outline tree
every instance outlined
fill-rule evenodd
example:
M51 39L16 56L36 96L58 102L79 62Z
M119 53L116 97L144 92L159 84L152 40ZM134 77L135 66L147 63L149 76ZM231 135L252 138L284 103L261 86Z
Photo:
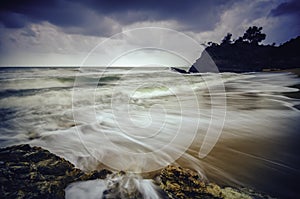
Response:
M233 42L236 44L242 44L244 42L242 37L240 37Z
M214 47L218 46L218 44L214 42L210 41L208 42L208 46Z
M227 34L223 39L221 43L221 45L227 44L231 44L232 42L232 38L231 40L232 34L231 33L227 33Z
M242 38L243 38L243 40L250 43L250 44L254 44L257 45L266 38L266 34L262 33L261 30L262 32L262 27L259 27L259 28L255 26L251 27L249 27L244 34Z

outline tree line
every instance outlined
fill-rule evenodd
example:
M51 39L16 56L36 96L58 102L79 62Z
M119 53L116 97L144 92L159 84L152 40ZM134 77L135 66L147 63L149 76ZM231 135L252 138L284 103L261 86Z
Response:
M234 40L233 38L232 40L232 35L231 33L227 33L227 34L222 40L220 45L223 46L221 45L239 44L244 44L259 45L262 41L266 39L266 34L264 33L262 33L262 27L252 26L247 29L243 36L241 36ZM219 44L212 42L208 42L208 45L211 46L218 46ZM275 45L275 44L276 43L272 44Z
M232 34L228 32L222 40L220 44L209 42L205 50L210 56L221 72L244 72L261 71L267 69L282 69L299 68L300 64L300 58L299 54L300 48L300 36L293 38L286 42L275 47L275 42L271 45L263 45L260 43L266 39L266 34L262 32L263 27L252 26L247 29L243 35L235 39L232 39ZM203 66L208 62L202 54L201 55L194 65ZM197 72L197 68L192 66L188 72Z

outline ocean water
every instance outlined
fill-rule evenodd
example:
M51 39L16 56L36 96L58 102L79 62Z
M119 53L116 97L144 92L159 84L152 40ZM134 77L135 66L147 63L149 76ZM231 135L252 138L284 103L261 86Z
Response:
M67 199L75 195L87 198L97 198L110 185L110 181L121 181L124 189L135 189L142 193L144 198L160 198L157 188L149 179L154 177L165 166L173 163L196 170L206 179L224 186L245 187L280 198L297 198L300 194L298 188L300 181L299 146L300 130L299 91L295 85L300 85L300 78L295 74L286 72L270 73L205 73L194 75L184 75L173 72L167 68L150 67L138 68L0 68L0 113L1 117L0 132L0 147L24 143L43 147L73 163L77 167L86 171L104 168L127 171L129 175L121 179L110 179L106 181L95 181L73 184L66 189Z

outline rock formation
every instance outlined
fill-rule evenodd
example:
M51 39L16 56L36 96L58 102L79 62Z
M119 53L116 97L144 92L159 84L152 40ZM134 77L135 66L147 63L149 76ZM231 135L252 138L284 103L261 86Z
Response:
M230 187L226 187L222 188L214 183L209 183L204 181L197 172L188 169L170 165L161 171L160 180L160 187L168 194L169 198L176 199L254 199L252 198L259 199L270 198L269 196L254 192L246 189L240 190Z
M36 199L40 198L47 199L61 199L65 198L65 188L73 182L80 181L84 181L98 179L112 180L112 182L102 194L103 198L127 198L134 199L145 198L138 190L134 189L120 191L120 186L124 188L138 179L127 177L131 175L123 171L114 172L104 169L100 171L95 171L86 173L74 167L74 165L64 159L57 156L46 150L39 147L32 147L29 145L18 145L0 149L0 198L25 198ZM182 199L218 199L222 198L227 199L245 199L256 198L256 199L269 198L267 196L244 190L240 190L229 187L223 188L213 183L206 183L198 174L198 173L188 169L170 165L163 169L160 173L159 177L151 181L160 187L159 194L161 198Z
M72 182L82 180L89 180L98 178L103 179L112 172L107 170L95 171L87 174L76 168L69 162L53 154L46 150L39 147L31 147L28 145L19 145L0 149L0 198L41 198L45 199L55 198L57 199L64 198L64 190L66 186Z

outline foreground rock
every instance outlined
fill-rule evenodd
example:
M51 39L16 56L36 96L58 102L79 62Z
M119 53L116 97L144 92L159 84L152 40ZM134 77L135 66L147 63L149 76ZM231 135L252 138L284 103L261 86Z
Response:
M161 171L160 180L160 187L167 193L170 198L175 199L221 199L219 198L226 199L250 199L254 198L256 199L271 198L268 196L264 195L248 190L239 190L229 187L222 188L214 183L207 183L202 180L198 173L191 170L179 167L173 166L169 166Z
M112 172L107 170L97 171L86 174L80 170L74 167L74 165L67 161L53 154L46 150L39 147L31 147L28 145L19 145L0 149L0 198L41 198L45 199L50 198L55 198L57 199L64 198L65 194L64 190L67 185L75 181L96 179L98 178L103 179Z
M86 173L74 167L74 165L64 159L59 157L40 147L32 147L28 145L19 145L0 149L0 198L41 198L46 199L51 198L60 199L65 198L65 188L73 182L80 181L85 181L97 179L105 179L106 188L103 189L102 198L128 198L133 199L144 198L148 198L148 195L143 194L140 189L136 186L136 182L143 182L140 176L127 173L122 171L113 173L107 169ZM159 179L157 182L162 190L157 190L155 185L150 183L146 186L148 193L157 192L160 198L185 199L217 199L221 198L230 199L247 199L254 198L256 199L269 198L268 196L262 195L246 190L239 190L228 187L222 188L216 184L204 182L196 172L184 168L173 166L169 166L161 171Z

